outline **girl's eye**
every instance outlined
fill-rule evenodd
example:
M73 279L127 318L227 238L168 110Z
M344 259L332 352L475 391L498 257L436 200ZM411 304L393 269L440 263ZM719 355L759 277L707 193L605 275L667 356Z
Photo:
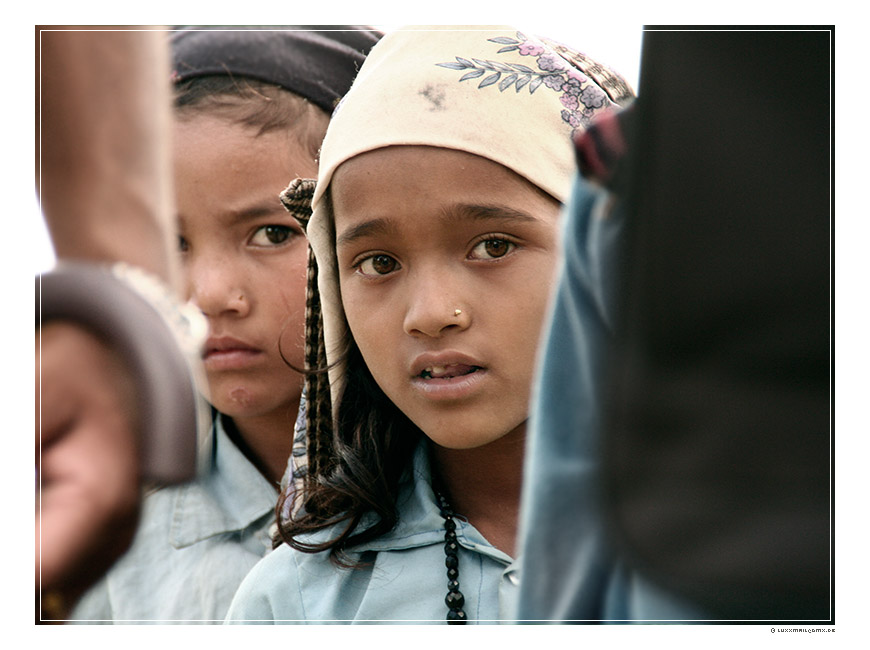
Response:
M358 265L358 269L361 274L365 276L384 275L388 274L399 268L398 262L391 256L383 254L377 254L365 259Z
M187 252L189 249L189 244L183 236L179 235L178 238L178 250L181 252Z
M286 242L293 235L294 231L290 226L278 225L268 225L260 228L256 231L251 239L251 244L259 246L275 246Z
M482 241L475 245L468 257L474 259L494 259L501 258L516 247L516 244L505 239L495 238L491 238Z

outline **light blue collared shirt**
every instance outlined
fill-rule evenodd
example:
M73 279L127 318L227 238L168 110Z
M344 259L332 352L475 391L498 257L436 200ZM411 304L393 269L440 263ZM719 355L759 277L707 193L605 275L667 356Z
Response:
M348 623L389 622L409 623L446 622L447 583L444 546L445 527L431 487L429 463L425 444L421 444L414 457L413 470L401 487L399 499L399 521L392 531L372 541L356 546L349 555L370 564L358 569L339 569L329 560L328 551L315 554L299 552L284 544L258 563L241 585L227 616L228 623L260 622L293 623L344 622ZM497 622L511 615L515 608L517 585L515 564L509 556L491 545L472 525L456 516L457 538L459 545L459 579L469 623ZM335 532L328 530L312 535L310 540L325 541Z
M115 565L79 602L70 617L78 622L189 622L212 623L222 621L237 588L248 571L271 550L270 530L278 491L244 456L227 435L218 417L214 427L216 451L214 467L209 476L182 486L163 488L149 495L145 500L138 530L131 548Z

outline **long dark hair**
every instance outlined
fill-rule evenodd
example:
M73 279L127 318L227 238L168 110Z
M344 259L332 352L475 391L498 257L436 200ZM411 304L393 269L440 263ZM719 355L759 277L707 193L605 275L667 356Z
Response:
M353 546L375 538L391 530L398 520L397 502L401 479L423 434L382 391L373 378L352 336L347 334L343 352L333 364L344 363L344 386L338 398L334 419L317 282L317 261L309 250L308 294L306 306L305 379L306 404L304 440L305 462L297 465L289 485L281 493L276 508L279 539L298 550L311 553L329 551L331 559L340 566L358 566L345 552ZM282 202L305 229L311 214L310 203L315 187L313 180L297 179L281 195ZM334 526L337 532L332 539L319 543L302 540L304 536ZM364 526L359 525L368 513L374 521L367 518Z
M391 530L399 519L396 505L401 477L408 467L422 433L392 402L377 385L354 342L350 340L346 356L346 383L341 396L331 444L325 445L321 437L316 460L303 477L300 507L286 517L277 517L280 536L290 546L303 552L318 552L329 550L333 561L342 566L356 565L345 552L349 547L375 538ZM301 536L340 524L337 536L320 544L302 541ZM360 530L360 523L366 513L374 514L374 522ZM284 501L290 496L285 492L279 500L278 513L284 511Z

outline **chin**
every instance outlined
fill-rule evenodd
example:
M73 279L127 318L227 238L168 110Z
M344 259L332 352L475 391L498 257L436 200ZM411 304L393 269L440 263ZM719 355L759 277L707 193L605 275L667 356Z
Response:
M213 399L211 403L222 414L235 418L251 417L261 414L268 409L261 395L242 387L237 387L231 390L212 393Z
M510 430L488 431L476 431L461 427L455 427L447 431L434 430L431 434L421 427L427 438L440 447L457 451L477 449L500 440L510 433Z
M443 448L457 450L467 450L480 448L508 437L524 434L527 418L524 408L516 408L517 404L510 404L500 412L495 409L448 409L439 414L427 413L418 413L416 417L410 418L430 441Z

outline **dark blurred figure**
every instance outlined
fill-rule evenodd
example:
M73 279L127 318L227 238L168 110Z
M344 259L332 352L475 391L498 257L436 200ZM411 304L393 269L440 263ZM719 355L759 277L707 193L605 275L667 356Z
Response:
M832 532L830 213L831 29L796 31L646 31L644 39L639 100L629 110L601 121L577 143L582 172L567 223L566 260L545 355L526 472L523 569L518 618L598 621L663 620L833 621L831 536Z
M832 619L831 596L831 256L831 31L650 31L645 34L640 111L626 234L626 279L621 293L618 350L610 369L603 435L605 506L620 550L652 579L702 605L715 619Z

